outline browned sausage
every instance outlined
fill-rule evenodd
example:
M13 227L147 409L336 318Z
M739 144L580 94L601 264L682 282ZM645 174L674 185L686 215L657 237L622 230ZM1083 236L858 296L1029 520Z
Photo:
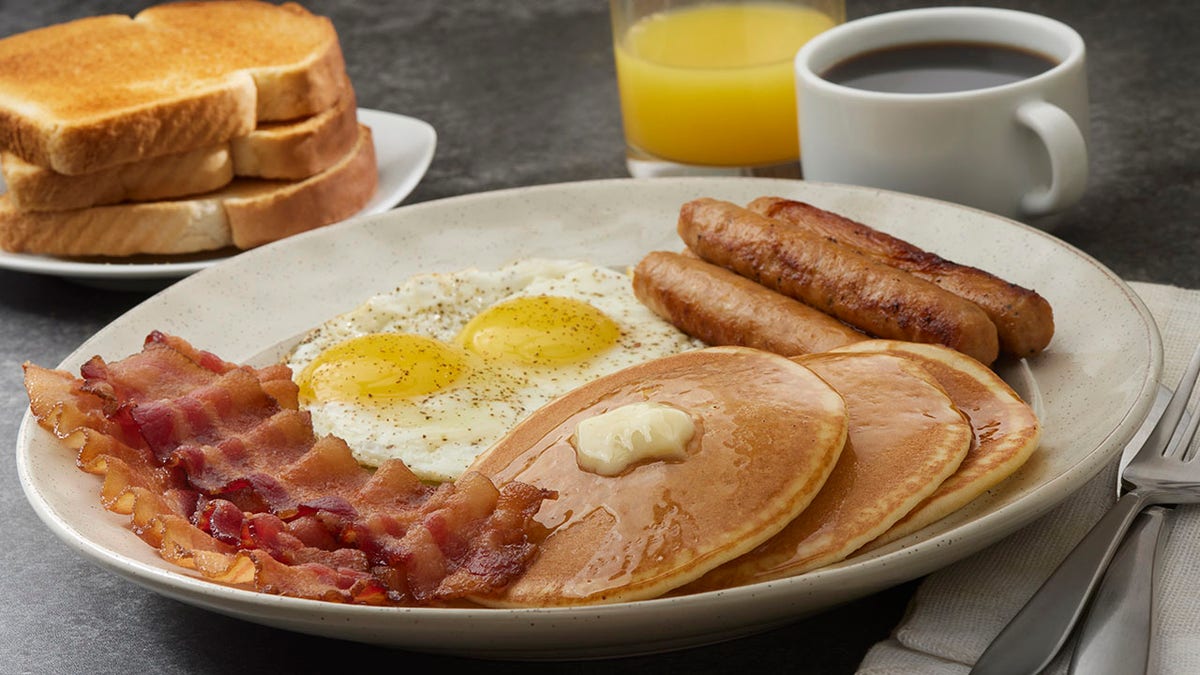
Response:
M773 197L761 197L747 205L750 210L830 239L933 283L977 304L986 312L996 326L1002 352L1019 357L1033 356L1043 350L1051 341L1054 331L1054 320L1051 305L1036 292L1006 281L980 269L958 264L866 225L802 202Z
M865 335L828 315L723 268L685 254L660 251L650 253L634 268L632 289L641 302L684 332L710 345L735 345L752 347L788 356L822 352L865 339Z
M991 364L999 353L996 327L979 306L933 284L824 238L794 227L787 226L732 203L702 197L682 205L677 229L684 242L702 259L721 266L832 315L876 337L943 344L971 356L985 364Z

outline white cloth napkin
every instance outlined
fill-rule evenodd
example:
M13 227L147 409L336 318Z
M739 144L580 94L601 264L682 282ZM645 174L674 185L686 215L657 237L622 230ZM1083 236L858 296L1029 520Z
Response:
M860 665L858 675L884 675L920 673L963 675L975 660L1115 499L1117 460L1113 463L1050 513L991 547L928 576L920 583L903 619L889 639L873 646ZM1156 648L1162 675L1192 675L1200 672L1200 506L1178 506L1170 514L1156 598L1159 633ZM1157 285L1135 283L1131 286L1144 300L1158 324L1164 345L1164 383L1174 387L1200 337L1200 291ZM1069 665L1073 639L1045 672L1065 673Z

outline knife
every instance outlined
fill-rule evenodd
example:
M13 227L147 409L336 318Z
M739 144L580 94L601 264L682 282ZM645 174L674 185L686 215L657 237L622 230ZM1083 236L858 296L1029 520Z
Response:
M1163 532L1167 508L1154 506L1140 514L1113 558L1080 628L1069 671L1073 675L1111 675L1155 672L1153 648L1156 568L1165 538ZM1156 400L1147 419L1139 431L1124 448L1118 470L1117 489L1120 494L1122 471L1143 444L1166 406L1171 394L1170 389L1160 385Z
M1109 566L1081 628L1070 665L1069 673L1083 675L1127 675L1156 672L1156 657L1154 649L1156 565L1166 536L1162 536L1167 510L1160 507L1151 507L1138 516Z

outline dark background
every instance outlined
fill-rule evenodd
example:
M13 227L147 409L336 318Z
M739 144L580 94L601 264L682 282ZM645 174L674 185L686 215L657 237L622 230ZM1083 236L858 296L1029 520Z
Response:
M22 360L55 365L88 336L148 296L144 293L102 291L55 278L0 271L0 446L9 448L0 458L0 673L224 672L423 671L457 665L497 672L724 672L748 667L760 672L851 673L870 645L886 636L902 615L914 582L769 632L727 643L657 656L568 664L481 662L397 651L293 634L216 615L160 597L92 566L57 541L32 512L18 486L12 449L27 400L19 378ZM407 0L403 2L335 0L303 3L334 20L361 106L406 114L430 122L439 132L438 150L427 175L406 204L493 189L626 175L607 4L599 1ZM971 3L847 0L848 19L911 6L982 4L1043 13L1074 26L1087 41L1091 113L1091 179L1083 202L1057 218L1036 223L1095 257L1124 278L1200 288L1199 240L1200 98L1200 5L1191 0L1041 0ZM36 3L0 1L0 37L85 15L135 12L150 2L42 0Z

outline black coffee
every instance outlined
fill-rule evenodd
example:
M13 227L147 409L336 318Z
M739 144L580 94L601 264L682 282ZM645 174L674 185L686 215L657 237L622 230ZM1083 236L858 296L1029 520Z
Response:
M838 63L821 75L826 80L849 87L878 92L901 93L947 93L987 88L1015 82L1043 73L1057 65L1055 61L1044 55L1004 45L968 42L939 42L905 45L866 52Z

